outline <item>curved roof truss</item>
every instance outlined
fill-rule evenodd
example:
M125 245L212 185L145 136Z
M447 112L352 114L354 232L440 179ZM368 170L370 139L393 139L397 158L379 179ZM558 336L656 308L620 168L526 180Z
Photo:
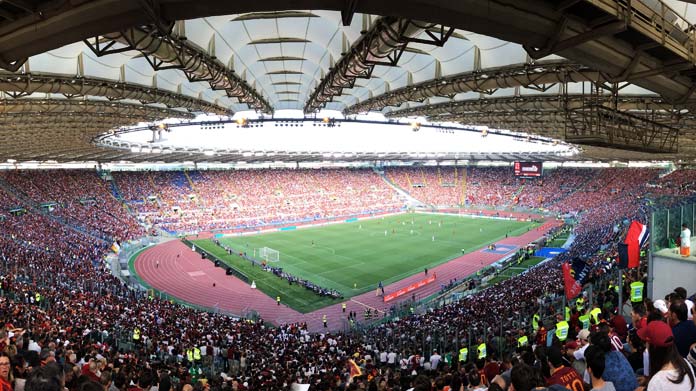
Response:
M155 103L164 105L169 108L182 108L192 111L210 112L223 115L229 114L229 110L219 105L182 94L158 88L117 81L108 80L90 77L81 77L49 74L31 73L26 74L16 73L0 73L0 90L13 98L22 98L37 93L43 93L60 94L70 99L88 96L104 97L110 100L136 100L143 104L151 104Z
M190 82L203 81L208 82L213 90L224 90L229 97L237 98L239 102L248 104L250 108L266 112L272 112L272 107L264 97L231 69L216 58L187 40L172 34L171 24L168 31L162 32L155 24L146 26L134 27L115 33L111 33L84 41L87 45L97 56L101 56L135 50L140 52L150 64L154 70L175 69L182 70Z

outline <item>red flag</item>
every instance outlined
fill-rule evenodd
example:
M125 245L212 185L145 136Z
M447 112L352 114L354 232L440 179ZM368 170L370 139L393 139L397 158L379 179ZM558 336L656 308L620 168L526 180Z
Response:
M362 375L362 371L360 367L351 359L349 359L346 365L348 366L350 373L350 379L352 379L357 376L361 376Z
M649 236L649 231L646 226L636 221L632 221L624 241L625 247L623 248L619 247L619 262L621 266L626 265L623 267L633 268L638 267L640 262L640 248L646 243Z
M571 270L570 264L566 262L562 266L563 276L564 280L565 294L567 299L569 300L575 297L579 294L582 289L582 286L578 284L572 275Z

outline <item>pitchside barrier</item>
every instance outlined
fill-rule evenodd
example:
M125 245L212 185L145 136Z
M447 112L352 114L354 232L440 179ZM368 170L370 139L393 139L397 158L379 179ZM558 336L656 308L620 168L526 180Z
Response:
M693 277L696 273L696 259L694 255L696 248L696 240L692 237L696 231L696 204L690 203L680 206L654 211L651 215L649 224L650 236L650 250L648 256L648 280L646 292L646 297L653 298L662 298L676 287L684 287L689 294L696 291L696 281ZM678 239L682 230L682 224L685 224L692 233L691 244L691 257L682 257L679 252Z

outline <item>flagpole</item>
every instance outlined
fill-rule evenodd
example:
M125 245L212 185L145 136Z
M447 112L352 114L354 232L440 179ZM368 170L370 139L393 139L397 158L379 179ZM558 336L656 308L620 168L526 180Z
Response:
M618 296L618 315L623 317L623 272L621 268L617 268L618 276L618 285L619 289Z
M654 238L655 229L654 222L655 214L653 211L650 215L650 232L654 234L650 236L649 241L648 260L648 274L646 291L644 297L653 298L653 289L654 267L653 253L654 251ZM669 219L669 208L667 211ZM669 224L666 225L669 227ZM669 236L666 237L669 238Z

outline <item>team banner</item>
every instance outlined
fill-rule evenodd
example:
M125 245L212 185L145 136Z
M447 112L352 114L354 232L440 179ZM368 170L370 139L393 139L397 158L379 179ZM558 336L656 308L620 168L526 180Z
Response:
M395 292L389 294L384 296L384 301L385 303L407 294L426 285L435 281L436 276L434 272L433 275L427 278L412 284Z
M590 274L590 268L585 261L579 258L573 258L572 264L567 262L563 264L562 268L563 274L566 298L569 300L575 298L582 290L583 285L587 282Z

